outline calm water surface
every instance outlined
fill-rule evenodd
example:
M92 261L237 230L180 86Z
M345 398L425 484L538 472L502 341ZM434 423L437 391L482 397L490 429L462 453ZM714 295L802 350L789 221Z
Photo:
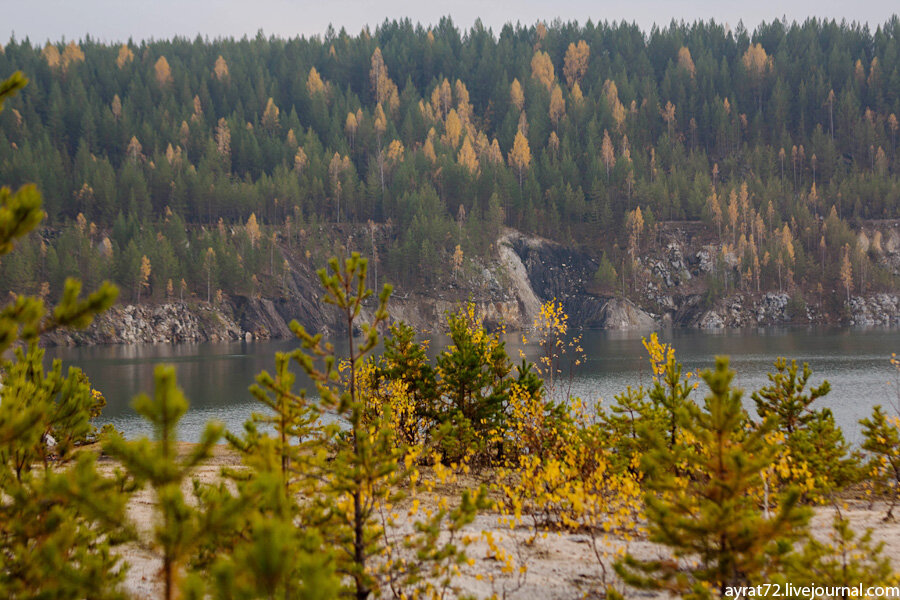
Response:
M229 430L237 432L252 412L260 409L247 390L260 370L274 370L274 352L294 349L295 341L275 341L165 345L104 346L48 349L48 356L83 369L95 387L103 392L108 402L100 423L111 423L130 437L149 434L149 429L130 407L132 398L142 392L152 393L154 366L166 362L176 366L179 383L192 405L182 422L178 437L186 441L196 441L206 422L213 418L224 422ZM850 441L859 442L859 419L868 415L875 404L889 404L898 398L895 374L889 363L890 353L900 350L900 330L855 330L835 328L817 329L699 331L695 330L660 331L660 340L674 344L677 358L690 370L712 367L715 355L730 354L732 367L737 371L737 384L746 390L745 400L751 407L750 392L767 383L766 375L776 357L785 356L809 363L814 373L811 381L816 385L828 378L833 391L817 404L831 408ZM627 386L649 382L648 367L640 333L604 332L584 332L582 344L588 360L571 378L572 393L586 399L609 402ZM521 346L521 336L510 334L506 339L510 354L517 363L519 348L534 359L533 346ZM298 375L298 387L309 385ZM437 348L445 341L439 338L433 342Z

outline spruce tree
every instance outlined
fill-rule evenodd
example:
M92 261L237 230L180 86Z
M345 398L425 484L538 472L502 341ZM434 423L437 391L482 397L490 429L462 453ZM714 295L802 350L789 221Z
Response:
M658 340L657 334L653 333L648 340L644 340L644 345L648 352L653 372L653 382L648 392L652 407L661 412L665 417L666 442L669 449L674 451L678 445L683 442L679 424L684 417L684 412L694 405L689 398L695 386L689 382L691 374L683 375L683 365L675 360L675 351L669 344L661 344Z
M871 586L882 586L896 584L898 577L889 558L884 553L884 542L873 543L872 529L867 529L862 534L854 533L849 520L836 510L832 523L831 530L826 540L822 541L810 536L801 548L794 551L785 561L786 565L782 576L774 578L773 582L791 584L796 587L807 586L818 586L836 589L851 589L861 585L865 589ZM847 594L837 594L834 598L848 598Z
M418 432L413 430L412 425L415 421L412 417L429 420L436 419L438 391L435 368L430 364L426 352L428 343L415 341L416 331L405 323L392 324L389 330L390 335L384 339L384 348L378 368L379 376L391 381L399 381L405 383L411 398L415 414L403 419L400 428L404 431L405 443L414 443Z
M614 396L614 402L608 410L601 413L602 420L616 446L615 456L631 471L636 473L639 469L642 455L650 449L646 437L641 433L645 428L664 429L666 416L661 407L650 402L647 398L643 387L633 388L629 385L625 391Z

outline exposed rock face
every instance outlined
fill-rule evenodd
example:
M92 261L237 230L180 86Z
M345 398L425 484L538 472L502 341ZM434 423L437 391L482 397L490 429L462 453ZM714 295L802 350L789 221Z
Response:
M794 310L803 312L799 315L791 314L790 297L785 293L770 292L760 296L754 295L736 294L720 301L713 307L702 313L692 324L699 328L708 329L756 326L774 326L787 324L793 320L804 320L809 321L813 318L809 308L797 306Z
M711 310L703 314L697 326L702 329L719 329L725 327L725 321L718 312Z
M544 239L507 230L498 241L498 256L443 285L431 289L395 292L389 304L390 320L403 321L422 331L438 331L445 327L445 314L470 301L488 328L530 329L544 301L560 301L572 327L583 329L650 329L661 324L709 329L843 321L852 325L900 325L900 296L891 293L851 298L843 315L830 315L783 292L736 292L709 305L707 299L707 274L738 259L727 254L716 268L716 250L700 223L678 223L665 228L651 246L635 257L635 274L629 294L638 291L636 301L598 294L592 280L599 264L597 258L585 252ZM114 307L83 332L57 332L47 337L46 343L68 345L119 343L168 343L292 337L288 323L295 319L312 333L334 333L344 328L336 308L321 302L319 280L308 263L285 251L290 266L283 298L229 297L219 306L198 302ZM900 223L882 235L882 261L900 273ZM361 318L369 319L378 301L371 297L363 306Z
M116 306L98 317L89 329L82 331L56 331L45 337L46 343L53 345L83 345L117 343L167 343L238 340L242 335L241 328L225 313L206 304L194 305L179 302L157 305L134 305Z
M882 264L890 270L895 275L900 275L900 234L896 228L890 228L883 237L882 246L883 251Z
M646 329L654 326L654 319L631 302L594 295L587 290L598 263L588 254L531 236L508 231L499 241L499 260L447 289L436 289L428 293L397 293L389 304L391 319L404 321L423 331L441 330L447 314L470 300L488 328L506 327L513 330L531 327L543 301L556 299L563 303L571 325L577 328ZM168 343L252 339L289 338L292 334L288 324L295 319L313 333L339 331L343 327L335 307L319 302L319 281L308 264L295 261L286 280L286 298L229 297L220 307L203 303L171 303L158 305L118 306L102 316L85 332L57 332L46 341L51 344L71 345L117 343ZM362 319L369 318L376 305L373 298L363 306Z
M291 307L287 301L282 299L275 300L262 298L255 298L237 297L232 300L234 313L242 331L256 339L285 338L292 336L288 323L294 318L291 314Z
M446 314L454 312L469 301L455 301L416 294L400 297L392 297L389 304L390 321L402 321L421 331L444 331ZM514 298L501 300L472 299L476 314L482 319L486 329L493 330L502 326L514 330L521 329L530 326L531 322L524 319L522 309L518 300ZM371 316L372 305L361 311L364 320Z
M669 288L678 286L692 279L688 263L684 257L681 245L671 240L667 245L662 257L657 258L653 257L648 258L646 262L651 274ZM701 250L697 255L694 263L698 265L701 272L709 268L709 253L705 250Z
M602 328L607 329L652 329L656 327L657 323L650 315L636 307L630 300L612 299L607 301L602 310Z
M867 297L851 297L849 304L850 312L849 325L879 326L896 325L900 324L900 299L897 295L882 293Z
M533 322L540 312L541 301L535 293L530 280L528 271L519 255L510 244L505 243L508 237L501 240L500 247L500 258L510 282L510 290L518 299L520 306L522 320L526 322Z
M513 289L525 289L526 300L522 299L523 294L516 292L521 304L526 307L534 305L539 311L540 303L555 299L561 302L572 326L587 329L648 329L655 326L655 321L651 316L629 301L595 295L587 289L598 267L597 261L588 254L548 241L516 233L507 233L501 240L501 246L506 246L515 253L515 257L510 256L509 263L514 263L517 282ZM526 277L522 277L518 264L524 267ZM533 321L531 316L525 325L530 326Z

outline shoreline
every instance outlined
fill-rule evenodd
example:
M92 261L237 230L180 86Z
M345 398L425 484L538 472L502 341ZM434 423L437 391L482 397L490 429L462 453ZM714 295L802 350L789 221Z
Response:
M712 250L702 235L686 235L684 225L671 224L659 233L659 239L637 262L629 287L604 286L597 280L598 258L589 252L507 228L499 237L493 255L469 259L473 262L450 281L395 289L387 306L391 322L402 321L421 332L440 333L445 329L446 314L470 303L488 330L527 331L540 315L542 303L559 302L573 330L653 330L670 327L711 330L738 328L801 325L900 326L900 291L869 291L846 298L839 290L812 291L790 282L782 289L752 291L746 284L715 291L709 288L713 271ZM86 330L75 332L54 331L44 343L58 346L284 339L292 337L289 325L294 319L313 333L342 331L340 314L319 300L321 285L311 263L294 261L289 271L284 294L273 297L225 293L213 304L194 297L182 299L158 297L150 304L118 304L102 315ZM360 321L370 320L377 303L372 299L361 307Z
M217 307L204 302L173 302L160 304L117 305L97 318L86 330L53 331L42 338L42 347L127 346L136 345L169 345L288 340L294 337L287 324L293 319L282 317L278 327L271 327L235 318L233 309L228 306ZM885 311L877 318L872 318L870 312L864 312L852 318L834 320L752 319L752 311L737 312L733 309L709 310L699 323L679 323L666 319L656 319L641 310L639 317L610 320L606 326L586 325L570 319L570 329L579 332L599 332L620 333L626 336L657 331L701 331L706 333L753 331L847 329L852 331L891 330L900 328L900 296L874 294L870 297L851 297L855 305L866 307L884 297L890 298L897 311ZM519 318L510 324L494 312L476 304L476 311L491 331L502 329L509 333L527 333L533 329ZM305 322L296 319L313 332L328 334L338 329L337 325L319 321ZM430 327L415 327L423 334L444 334L445 330L439 315L434 314ZM404 320L408 311L391 311L391 322ZM465 304L447 302L444 313ZM629 300L625 309L640 311ZM607 299L607 305L616 302L623 303L615 299Z

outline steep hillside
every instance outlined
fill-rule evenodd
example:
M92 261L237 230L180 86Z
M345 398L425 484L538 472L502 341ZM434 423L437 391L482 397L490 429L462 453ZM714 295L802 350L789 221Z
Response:
M404 321L423 331L441 331L445 314L471 302L489 327L523 331L531 327L543 301L560 300L572 326L581 329L649 329L668 326L704 328L777 326L803 324L900 325L900 296L875 289L863 294L848 294L844 289L811 290L793 282L781 289L756 289L754 280L739 276L740 261L721 250L709 228L699 223L662 223L629 265L629 256L612 281L601 282L598 273L603 256L507 228L495 242L493 255L465 259L458 269L451 269L429 285L395 287L389 306L391 319ZM205 341L291 337L289 322L295 319L311 331L329 334L342 328L336 313L319 299L320 288L312 257L281 247L288 264L282 293L272 297L257 295L224 295L216 302L192 301L120 306L101 318L86 332L54 334L49 341L56 344L77 344ZM872 252L872 260L892 276L900 276L900 222L867 222L857 233L862 238L884 240ZM865 286L864 274L856 274L853 286ZM373 301L365 310L375 309Z

